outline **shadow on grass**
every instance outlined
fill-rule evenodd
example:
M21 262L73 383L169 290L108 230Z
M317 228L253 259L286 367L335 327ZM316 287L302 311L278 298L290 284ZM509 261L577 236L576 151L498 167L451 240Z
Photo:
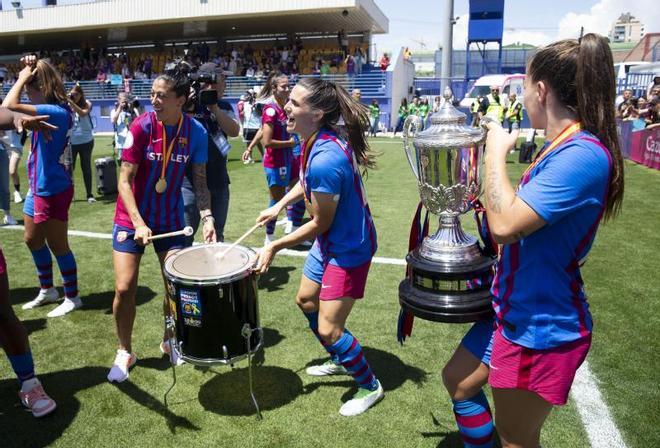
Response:
M201 386L199 394L199 401L205 410L227 416L246 416L257 415L250 396L247 366L223 371L219 369L212 371L217 374L210 380ZM303 393L302 381L296 373L288 369L274 366L263 366L261 367L253 367L253 384L255 396L261 410L266 411L279 408L291 402Z
M114 291L106 291L86 295L81 297L84 306L77 312L84 311L90 311L103 310L107 314L112 314L112 304L114 297ZM38 295L38 288L18 288L11 290L11 301L12 305L19 305L29 301ZM136 305L139 306L151 301L157 294L149 288L144 286L138 286L136 294ZM51 304L43 307L46 312L55 307L57 304ZM63 297L62 288L57 288L60 293L60 297Z
M265 362L265 353L264 349L276 345L285 338L281 335L278 330L266 328L263 328L264 336L264 341L263 345L257 353L253 354L252 358L253 366L262 366ZM160 358L152 357L153 358L140 359L139 364L142 367L162 371L168 369L170 365L168 356L164 355ZM220 373L220 371L211 370L211 367L201 366L194 366L194 369L206 372L210 371L214 373ZM240 364L243 361L239 361ZM217 366L221 368L223 366Z
M21 323L25 326L28 336L35 332L43 330L47 327L45 318L39 318L35 319L23 320Z
M398 388L408 381L421 385L426 379L427 373L421 369L405 364L396 356L388 352L368 347L363 348L364 356L386 392L394 390ZM341 397L343 401L349 400L357 391L357 385L354 380L347 376L343 376L347 381L321 381L309 384L305 388L305 393L310 393L322 386L347 387L351 388ZM317 365L322 363L327 359L317 359L308 363L306 366Z
M271 266L267 272L259 276L258 286L260 290L265 290L269 292L277 291L283 289L283 285L288 283L290 276L290 272L295 270L296 268L292 266L280 267L282 266Z
M108 367L91 366L65 371L61 371L38 375L48 394L57 402L57 409L51 414L36 421L30 412L25 411L18 402L16 393L18 385L14 378L0 381L0 433L4 435L2 443L3 448L16 447L42 447L49 446L57 440L75 419L80 409L80 401L74 396L79 392L107 382ZM188 420L173 413L154 397L128 381L116 386L119 390L144 407L162 416L173 434L177 428L197 430L199 429Z

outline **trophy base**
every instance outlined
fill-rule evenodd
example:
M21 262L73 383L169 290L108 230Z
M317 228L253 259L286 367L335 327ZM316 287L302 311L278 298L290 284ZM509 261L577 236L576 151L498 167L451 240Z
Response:
M481 255L466 264L461 264L433 261L428 260L420 255L419 249L415 249L405 258L411 271L411 277L403 280L399 286L399 299L401 307L415 316L426 320L449 323L460 323L473 322L490 317L493 313L490 289L492 278L492 267L495 262L494 258Z

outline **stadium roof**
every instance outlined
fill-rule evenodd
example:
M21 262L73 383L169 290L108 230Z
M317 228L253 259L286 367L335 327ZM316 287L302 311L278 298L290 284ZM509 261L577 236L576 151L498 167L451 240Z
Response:
M15 54L34 49L57 49L78 48L84 43L90 46L118 46L142 43L201 40L228 39L252 36L268 36L288 34L313 34L336 33L342 28L347 33L387 33L389 24L388 19L372 0L167 0L107 0L80 4L0 11L0 54Z

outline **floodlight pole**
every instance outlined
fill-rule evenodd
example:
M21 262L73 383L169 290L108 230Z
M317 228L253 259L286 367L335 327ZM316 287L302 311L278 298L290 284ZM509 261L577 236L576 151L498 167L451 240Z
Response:
M452 43L453 37L453 26L455 22L454 15L454 0L443 0L443 10L441 23L443 24L442 35L442 54L441 77L441 87L440 92L444 92L446 87L450 86L450 82L452 63L452 55L453 47Z

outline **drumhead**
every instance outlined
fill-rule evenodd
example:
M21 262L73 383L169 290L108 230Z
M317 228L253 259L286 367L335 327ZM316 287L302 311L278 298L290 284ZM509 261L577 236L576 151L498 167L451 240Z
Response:
M239 278L247 276L255 265L257 258L256 252L249 248L242 246L236 246L220 259L220 255L231 245L226 243L215 243L189 247L178 252L167 260L165 264L165 273L174 279L192 282L197 284L204 283L227 283Z

